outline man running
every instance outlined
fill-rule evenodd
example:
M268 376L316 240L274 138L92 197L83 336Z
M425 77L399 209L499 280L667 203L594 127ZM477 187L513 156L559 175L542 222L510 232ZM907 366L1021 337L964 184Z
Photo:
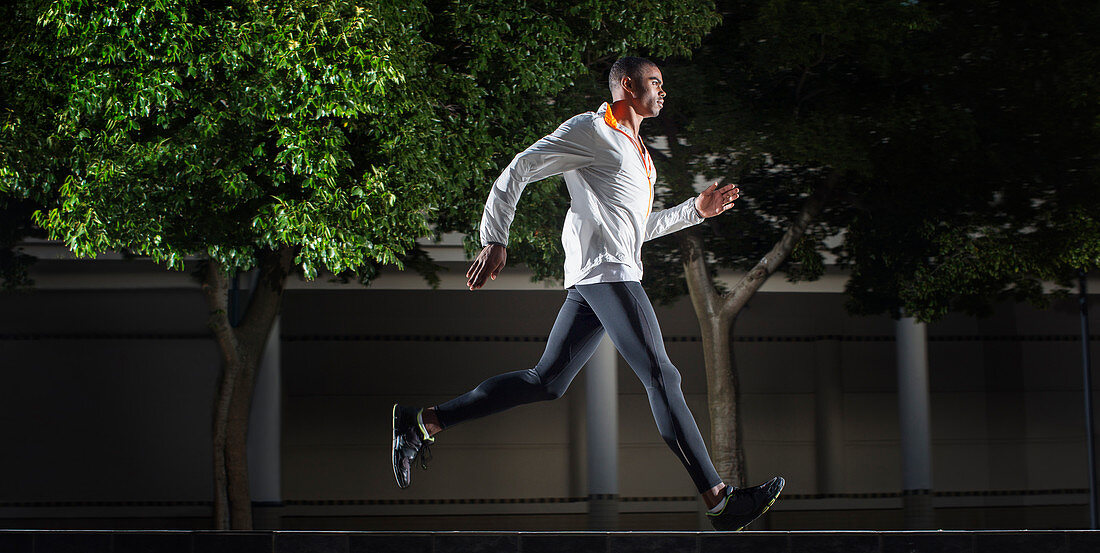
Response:
M594 352L605 331L645 386L659 433L685 467L708 508L707 517L717 530L740 530L769 509L785 483L780 476L752 488L737 489L722 482L709 457L701 435L683 396L680 373L668 358L653 308L641 285L642 272L641 251L643 242L697 224L732 208L740 190L733 185L712 185L698 196L669 209L652 212L656 171L638 131L643 119L657 116L664 104L663 75L655 64L643 58L625 57L615 62L608 77L613 103L605 103L596 111L577 115L515 157L492 186L479 228L483 248L467 272L469 290L477 290L505 267L509 228L521 193L528 183L562 173L572 200L563 227L566 299L551 330L543 356L535 367L492 376L464 395L425 409L393 405L393 468L400 488L409 486L412 466L417 457L424 469L437 433L456 424L532 402L559 398Z

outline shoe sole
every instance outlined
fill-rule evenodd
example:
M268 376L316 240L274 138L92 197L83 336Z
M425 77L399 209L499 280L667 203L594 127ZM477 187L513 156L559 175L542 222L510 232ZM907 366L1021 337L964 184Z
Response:
M741 527L736 529L735 531L741 531L765 513L766 513L771 506L778 498L785 484L785 480L779 477L779 488L772 499L768 502L760 513L755 516L744 525Z

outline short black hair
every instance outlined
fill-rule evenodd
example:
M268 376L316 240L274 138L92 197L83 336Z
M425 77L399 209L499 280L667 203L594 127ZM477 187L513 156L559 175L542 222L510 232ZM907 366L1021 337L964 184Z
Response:
M621 81L624 76L628 76L633 79L637 79L641 71L651 66L655 67L657 65L646 58L627 56L619 59L613 64L610 70L608 80L609 88L613 94L620 85Z

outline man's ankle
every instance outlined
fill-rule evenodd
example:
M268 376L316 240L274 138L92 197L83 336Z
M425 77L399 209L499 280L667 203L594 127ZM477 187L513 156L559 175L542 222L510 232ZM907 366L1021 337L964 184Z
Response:
M425 427L430 437L435 435L443 429L436 414L434 407L424 408L422 412L422 419Z
M724 483L720 483L720 484L704 492L703 495L704 502L708 509L712 508L721 502L721 501L725 496L727 491L726 488L728 485Z

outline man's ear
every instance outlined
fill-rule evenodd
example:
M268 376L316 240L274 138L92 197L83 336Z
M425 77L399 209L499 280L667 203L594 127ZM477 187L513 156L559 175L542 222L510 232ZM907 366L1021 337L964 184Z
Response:
M635 97L635 94L632 88L633 84L631 77L624 75L620 82L620 85L623 90L629 93L631 97Z

